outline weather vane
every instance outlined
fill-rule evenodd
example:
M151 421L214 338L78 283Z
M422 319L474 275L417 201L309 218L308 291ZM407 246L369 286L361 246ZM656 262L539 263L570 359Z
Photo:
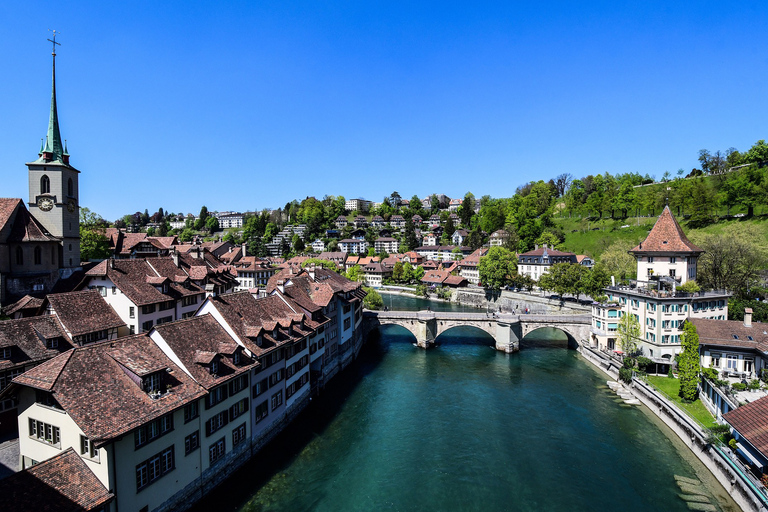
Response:
M52 55L56 55L55 51L56 45L60 45L60 43L56 42L56 38L57 34L60 35L60 31L58 34L55 29L53 30L49 29L53 34L53 39L46 39L50 42L52 42L53 48Z

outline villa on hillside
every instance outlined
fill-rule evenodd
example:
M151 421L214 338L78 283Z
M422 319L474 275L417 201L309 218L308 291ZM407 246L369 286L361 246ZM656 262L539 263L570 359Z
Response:
M637 278L626 285L612 285L604 289L609 301L603 304L593 303L592 314L591 343L603 350L618 350L618 325L622 316L632 314L640 324L641 338L637 345L643 354L659 362L668 362L681 350L680 335L686 318L727 320L729 292L723 291L713 291L686 293L678 291L677 287L696 278L698 257L704 252L688 240L669 208L665 207L646 239L629 252L637 259Z

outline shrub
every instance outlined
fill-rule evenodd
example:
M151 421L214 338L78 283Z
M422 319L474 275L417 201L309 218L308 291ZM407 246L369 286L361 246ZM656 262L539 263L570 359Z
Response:
M620 380L626 383L630 383L632 380L632 370L633 369L624 367L619 369L619 376Z
M643 372L647 371L648 366L652 364L652 362L649 358L641 356L636 359L638 360L637 361L638 369Z
M668 375L667 373L668 378L674 378L673 365L670 365L669 368Z
M735 439L731 438L728 442L728 445L731 449L736 450L737 448L737 443Z
M713 368L702 368L701 372L704 377L708 379L713 381L717 380L719 374L718 370L717 370Z
M740 382L736 382L738 383L734 383L730 386L736 391L745 391L747 388L747 384L742 383Z
M748 387L751 390L756 390L760 388L760 382L758 379L754 379L749 382Z
M633 369L635 366L635 359L631 357L625 357L623 360L623 368L626 369Z

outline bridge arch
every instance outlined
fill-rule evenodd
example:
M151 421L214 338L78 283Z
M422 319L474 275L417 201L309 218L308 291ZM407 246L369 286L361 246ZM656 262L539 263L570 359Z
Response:
M469 323L455 322L451 322L447 325L438 326L438 333L434 344L439 345L451 339L451 333L455 334L459 331L463 331L468 334L482 341L481 343L471 343L486 345L495 347L496 342L495 333L495 324L493 330Z
M437 327L437 335L443 334L456 327L471 327L483 331L488 334L491 338L495 339L497 324L495 320L491 319L488 321L477 321L455 320L444 320L436 319Z

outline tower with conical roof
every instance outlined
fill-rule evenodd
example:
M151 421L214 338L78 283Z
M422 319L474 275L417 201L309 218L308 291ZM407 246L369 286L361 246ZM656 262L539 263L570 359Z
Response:
M59 263L60 268L75 268L80 266L79 205L79 171L70 165L66 142L62 142L57 109L55 58L56 54L56 31L52 39L48 39L53 43L52 92L47 134L43 141L37 160L27 163L29 183L29 210L53 236L60 238L62 242Z

